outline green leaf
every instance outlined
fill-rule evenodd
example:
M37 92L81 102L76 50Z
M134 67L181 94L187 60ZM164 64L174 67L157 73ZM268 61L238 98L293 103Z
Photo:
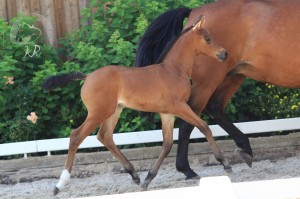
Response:
M47 114L48 113L48 109L47 108L43 108L42 111L42 113Z
M55 108L57 105L56 104L51 102L52 103L47 104L47 107L51 109Z
M44 120L51 120L51 117L47 115L46 115L42 117Z

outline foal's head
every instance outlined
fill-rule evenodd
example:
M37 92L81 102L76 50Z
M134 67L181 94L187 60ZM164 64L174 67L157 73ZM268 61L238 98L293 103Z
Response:
M189 34L193 34L192 38L193 36L194 41L190 47L193 47L196 51L196 55L198 55L201 53L209 56L216 59L221 62L225 61L227 58L228 54L225 49L215 42L211 35L210 34L207 30L203 28L203 26L205 22L205 18L201 15L196 23L185 31L189 31ZM193 29L190 32L189 29Z

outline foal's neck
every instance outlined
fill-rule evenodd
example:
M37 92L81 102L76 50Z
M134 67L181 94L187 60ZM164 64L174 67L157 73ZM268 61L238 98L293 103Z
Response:
M181 36L186 38L184 38L179 38L178 40L170 50L162 62L163 67L167 68L168 70L172 70L175 72L181 73L182 75L186 75L189 77L191 77L192 68L194 63L195 55L196 57L195 50L192 43L194 41L185 37L187 36L185 35Z

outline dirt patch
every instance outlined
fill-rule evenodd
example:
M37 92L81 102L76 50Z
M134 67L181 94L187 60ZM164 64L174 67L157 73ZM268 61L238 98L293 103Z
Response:
M300 168L299 138L299 133L294 135L270 137L271 138L256 138L250 140L254 150L255 159L251 169L244 163L233 164L240 161L233 152L236 148L232 141L218 141L220 148L225 149L225 154L228 158L233 165L233 172L227 174L221 165L217 165L206 143L190 145L191 153L189 157L192 168L202 177L213 176L228 175L233 182L264 180L295 177L300 177ZM140 187L133 183L129 174L125 173L119 163L108 153L102 153L82 154L77 154L76 159L76 163L72 172L71 182L54 198L68 198L88 196L96 196L119 193L140 191ZM54 187L57 183L63 167L65 156L60 156L56 157L45 157L6 161L0 161L0 192L1 198L53 198L52 192ZM199 185L199 179L190 180L186 180L184 175L176 171L175 164L176 145L168 158L164 162L157 176L149 186L148 190L153 190L171 188L197 186ZM155 147L154 148L127 150L123 151L129 158L136 168L142 180L145 178L148 170L153 166L161 147ZM102 161L100 157L105 157Z
M74 169L73 177L70 182L55 198L68 198L88 196L95 196L140 191L140 187L133 183L130 176L126 173L120 172L98 172L90 173L86 171L81 173L84 167ZM300 177L300 172L299 168L300 164L300 157L296 156L282 160L274 161L266 160L264 161L254 162L252 168L248 168L245 164L239 164L233 165L233 173L226 173L221 165L211 166L205 166L192 163L191 165L199 175L203 177L210 176L228 175L233 182L238 182L260 180L268 180L281 178ZM53 198L52 191L59 179L44 179L25 183L19 182L13 185L0 185L0 192L1 198ZM148 190L153 190L171 188L197 186L199 185L199 180L185 180L185 176L175 170L174 162L163 165L157 176L149 186ZM98 170L99 165L89 165L87 170ZM138 173L143 180L147 174L146 170Z

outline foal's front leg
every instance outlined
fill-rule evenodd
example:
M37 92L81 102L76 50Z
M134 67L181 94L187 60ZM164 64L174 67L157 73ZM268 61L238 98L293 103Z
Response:
M160 167L162 163L165 158L169 153L172 147L173 143L173 134L174 120L175 116L168 114L160 114L162 125L163 141L162 150L160 155L153 168L149 171L147 176L141 186L144 189L146 189L152 180L157 174Z
M186 103L181 103L177 105L175 109L176 115L190 124L196 126L205 136L208 141L211 148L217 160L223 165L225 170L227 171L231 171L231 167L228 161L224 156L222 151L219 148L214 139L211 131L209 127L206 122L199 118L191 109Z
M240 150L239 151L240 157L244 160L246 164L250 167L252 166L253 156L252 148L251 147L248 136L246 135L240 130L230 121L226 117L224 113L224 109L227 103L243 82L246 76L240 75L228 75L224 80L218 87L214 92L205 108L204 112L207 114L231 136Z

